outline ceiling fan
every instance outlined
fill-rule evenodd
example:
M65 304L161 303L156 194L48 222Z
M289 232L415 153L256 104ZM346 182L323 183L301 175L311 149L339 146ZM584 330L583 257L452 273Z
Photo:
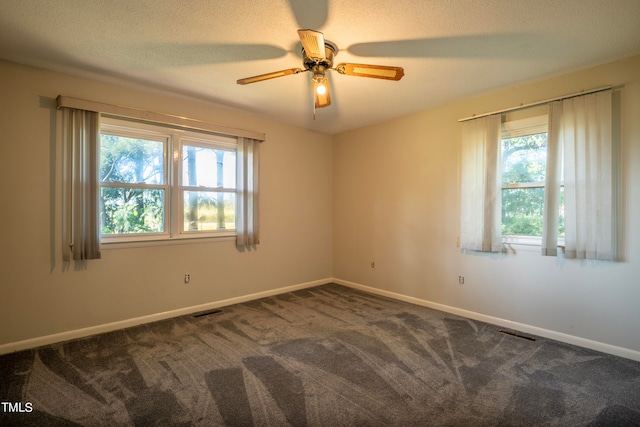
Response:
M329 106L331 102L328 81L325 73L330 70L334 70L341 74L361 77L365 77L398 81L404 76L404 68L378 65L343 63L333 66L334 58L338 53L338 47L333 43L324 39L322 32L307 30L297 30L302 46L303 68L294 68L258 75L237 80L238 84L243 85L309 71L313 73L312 82L315 108L323 108Z

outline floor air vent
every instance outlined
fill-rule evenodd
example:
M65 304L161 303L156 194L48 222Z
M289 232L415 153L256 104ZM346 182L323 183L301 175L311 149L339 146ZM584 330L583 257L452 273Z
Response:
M504 330L498 330L499 333L501 333L519 338L524 339L535 342L537 341L537 339L532 337L522 335L512 332Z
M193 318L198 318L207 316L215 314L220 313L223 311L221 310L213 309L215 310L211 310L197 313L193 315Z

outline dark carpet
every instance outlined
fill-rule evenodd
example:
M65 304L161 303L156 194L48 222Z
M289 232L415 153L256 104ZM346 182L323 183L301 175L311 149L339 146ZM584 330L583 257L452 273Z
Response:
M0 425L85 426L155 425L312 426L640 426L640 363L542 338L532 340L500 332L496 326L330 284L227 307L214 312L191 315L6 355L0 357Z

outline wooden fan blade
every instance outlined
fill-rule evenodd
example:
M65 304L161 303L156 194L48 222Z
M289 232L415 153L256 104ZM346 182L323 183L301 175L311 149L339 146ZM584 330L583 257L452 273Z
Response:
M298 30L298 34L300 38L303 47L307 56L314 60L325 60L325 46L323 33L312 30Z
M301 73L299 72L306 71L299 68L290 69L268 73L251 77L246 78L237 80L237 84L244 85L248 84L262 81L275 78L280 77L296 74Z
M398 81L404 76L404 70L400 67L393 67L377 65L342 63L336 66L335 69L341 74L356 76L391 80Z
M318 82L312 81L312 83L314 94L314 102L316 108L323 108L329 106L331 103L329 85L326 77L322 82ZM319 87L325 87L322 94L318 89Z

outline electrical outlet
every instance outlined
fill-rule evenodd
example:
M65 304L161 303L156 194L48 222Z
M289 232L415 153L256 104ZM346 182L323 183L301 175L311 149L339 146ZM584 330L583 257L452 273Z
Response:
M184 279L184 283L187 284L190 282L190 275L189 273L185 273Z
M370 264L370 265L372 269L375 268L375 263L373 260Z
M459 276L459 283L460 285L464 284L464 276Z

